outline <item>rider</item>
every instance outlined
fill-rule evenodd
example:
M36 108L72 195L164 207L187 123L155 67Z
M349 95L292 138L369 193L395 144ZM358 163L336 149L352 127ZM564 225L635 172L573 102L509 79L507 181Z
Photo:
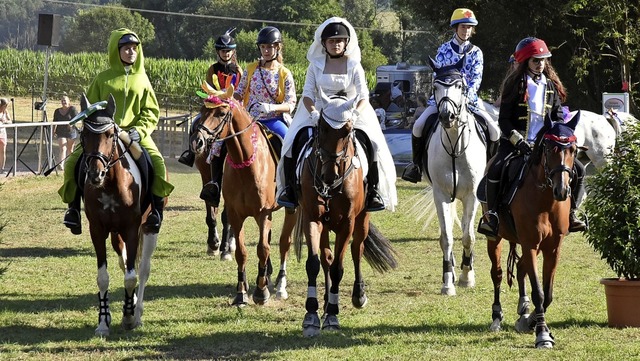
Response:
M544 123L545 117L550 117L552 121L563 121L564 117L561 103L566 97L566 91L550 61L551 54L543 40L529 36L519 42L514 55L516 64L508 73L502 84L502 89L499 122L503 135L496 155L486 174L486 195L488 210L481 219L477 231L491 237L497 236L499 221L498 216L500 180L505 159L512 153L531 154L531 146ZM574 165L575 176L571 183L571 205L569 230L573 232L586 230L586 225L575 216L576 200L583 190L584 166L575 158Z
M174 186L167 182L165 163L151 136L159 120L159 106L153 89L145 71L142 45L137 35L129 29L121 28L111 32L108 48L109 69L103 71L94 78L87 91L87 97L90 102L94 103L108 99L110 94L114 96L116 104L115 123L124 130L128 131L130 138L146 149L151 157L154 173L152 188L152 204L153 210L149 215L145 224L146 228L154 232L159 232L163 217L164 200L172 191ZM58 192L64 202L70 205L64 216L64 224L75 234L81 234L81 224L80 209L81 197L75 177L76 164L83 151L79 144L67 159L64 168L64 182Z
M222 35L217 38L214 45L216 50L218 61L210 66L207 72L206 79L207 83L212 87L219 90L225 89L232 85L237 88L242 75L242 70L237 63L236 54L236 44L235 40L231 35L235 28L228 30ZM211 155L209 159L211 175L211 181L204 185L200 194L200 198L211 203L217 207L220 200L221 188L224 160L226 156L226 147L223 142L220 147L220 151L218 155ZM190 148L183 152L179 159L179 162L189 166L193 166L195 159L195 155ZM200 116L198 113L192 124L196 124Z
M316 31L314 40L307 54L309 62L301 102L296 111L292 126L285 139L282 151L282 160L278 166L277 182L279 193L278 203L287 208L295 208L297 204L295 190L296 178L295 169L298 145L302 145L311 135L311 129L319 121L321 104L320 91L329 96L344 90L349 98L358 97L354 120L357 136L371 143L369 147L373 159L369 159L370 164L368 178L369 183L366 207L369 212L388 208L392 211L397 203L395 184L396 175L393 161L374 111L368 100L368 91L364 71L360 63L361 55L355 30L347 20L335 16L325 21Z
M450 26L454 28L454 35L452 39L440 46L434 62L440 67L456 64L461 58L465 57L464 64L460 71L466 83L466 94L469 110L484 119L489 131L490 145L489 149L493 149L492 144L499 142L500 132L498 125L485 110L482 100L478 97L477 92L481 84L483 72L483 54L480 48L472 44L469 39L475 32L475 27L478 23L473 12L465 8L459 8L453 11L450 21ZM423 131L426 126L428 130L435 124L435 117L430 117L438 112L433 94L428 101L428 107L415 122L412 131L412 141L413 161L405 169L401 178L415 184L422 179L422 159L426 141L423 137Z
M284 138L291 120L291 113L294 109L297 101L294 80L291 72L283 65L282 50L282 36L280 31L272 26L267 26L258 33L256 44L261 55L259 60L248 65L233 96L242 102L253 118L257 119L280 137Z

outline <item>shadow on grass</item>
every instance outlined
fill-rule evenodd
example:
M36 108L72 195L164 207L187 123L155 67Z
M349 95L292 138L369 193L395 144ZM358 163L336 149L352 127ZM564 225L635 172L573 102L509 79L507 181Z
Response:
M82 256L93 256L93 252L89 252L85 250L67 247L61 248L28 247L19 247L15 248L6 248L0 250L0 256L4 258L22 258L20 257L39 258L53 257L60 258Z

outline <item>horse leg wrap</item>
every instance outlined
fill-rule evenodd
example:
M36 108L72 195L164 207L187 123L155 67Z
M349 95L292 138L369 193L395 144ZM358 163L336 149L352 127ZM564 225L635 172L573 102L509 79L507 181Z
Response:
M473 252L470 253L469 257L466 256L464 251L463 251L461 267L462 270L466 265L471 271L473 268Z
M503 320L504 316L502 309L500 304L498 304L494 303L492 306L492 320L494 320L498 319L501 321Z
M108 291L105 291L104 296L105 297L101 297L100 292L98 293L99 303L99 315L98 324L102 323L103 318L108 328L111 323L111 315L110 313L109 306Z
M126 289L125 288L125 297L123 307L123 314L126 315L132 315L134 314L135 304L134 300L135 288L132 292L130 296Z
M338 307L339 299L339 295L336 293L330 293L328 298L329 300L328 304L326 308L326 313L331 315L335 315L339 314L339 305Z
M453 262L451 261L444 261L443 259L443 282L445 281L444 278L444 274L448 272L453 272Z
M315 297L308 297L306 300L305 304L305 308L307 311L308 312L316 313L319 307L318 299Z
M318 275L320 271L320 261L317 255L313 256L311 256L307 259L306 264L306 270L308 278L308 285L311 286L316 286L316 280Z
M243 271L238 271L237 279L238 283L237 290L239 292L247 292L248 290L248 284L246 278L246 273Z

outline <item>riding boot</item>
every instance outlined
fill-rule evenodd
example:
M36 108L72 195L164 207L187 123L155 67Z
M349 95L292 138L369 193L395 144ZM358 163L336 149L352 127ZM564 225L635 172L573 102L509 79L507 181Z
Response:
M80 191L76 191L76 195L73 201L68 204L68 208L65 213L63 222L66 227L75 235L79 235L82 233L81 226L81 217L80 213L81 201L81 196Z
M402 179L414 183L418 183L422 178L422 160L425 149L425 143L423 137L417 137L412 135L412 152L413 158L411 163L405 167L402 175Z
M569 218L570 223L569 226L569 232L581 232L585 231L589 228L586 223L579 219L575 213L575 211L578 207L577 201L582 199L584 192L583 182L584 180L584 167L577 159L574 163L574 173L575 175L572 180L570 185L571 187L571 206Z
M178 160L181 163L186 165L190 167L193 167L195 160L195 153L190 150L192 149L189 149L184 151L181 155Z
M379 174L377 162L372 162L370 165L367 177L368 186L367 190L366 209L367 212L371 212L383 210L385 209L384 201L378 190L379 178Z
M221 188L225 155L224 157L221 152L221 155L212 157L210 167L212 176L211 181L204 185L202 191L201 189L200 198L205 201L209 202L215 207L219 206L221 195Z
M277 200L277 202L279 205L289 209L295 209L298 204L296 195L295 190L296 179L295 168L296 164L294 159L286 156L282 157L284 172L284 186L283 190Z
M487 178L486 183L486 195L488 211L481 217L477 231L482 234L488 237L497 237L498 235L499 224L498 209L500 185L500 182Z
M160 197L152 194L152 209L147 218L147 220L144 225L147 231L153 233L159 233L163 218L164 201L165 201L164 197Z

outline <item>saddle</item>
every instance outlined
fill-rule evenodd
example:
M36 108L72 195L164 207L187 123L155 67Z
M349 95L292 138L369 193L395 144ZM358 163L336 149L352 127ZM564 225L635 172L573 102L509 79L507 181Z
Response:
M269 147L270 153L275 164L277 165L280 159L281 150L283 145L283 138L263 124L259 122L256 122L259 126L260 130L267 140Z
M494 155L497 150L498 142L493 144L489 140L489 135L488 126L486 123L486 119L472 112L476 121L474 122L476 131L485 146L486 150L487 162ZM439 121L437 120L438 114L437 112L428 117L423 130L422 136L425 141L425 146L423 160L424 172L431 183L430 175L428 171L428 152L425 151L429 148L429 145L435 131L439 125Z
M141 157L134 161L140 172L142 182L141 187L146 190L146 194L144 194L141 205L141 209L146 209L151 204L152 196L151 188L154 177L155 176L151 158L146 148L140 147L142 150ZM75 180L82 195L84 191L84 182L78 181L86 178L87 172L85 159L85 155L83 153L76 164L75 173ZM118 146L124 148L125 146L121 140L118 140Z

